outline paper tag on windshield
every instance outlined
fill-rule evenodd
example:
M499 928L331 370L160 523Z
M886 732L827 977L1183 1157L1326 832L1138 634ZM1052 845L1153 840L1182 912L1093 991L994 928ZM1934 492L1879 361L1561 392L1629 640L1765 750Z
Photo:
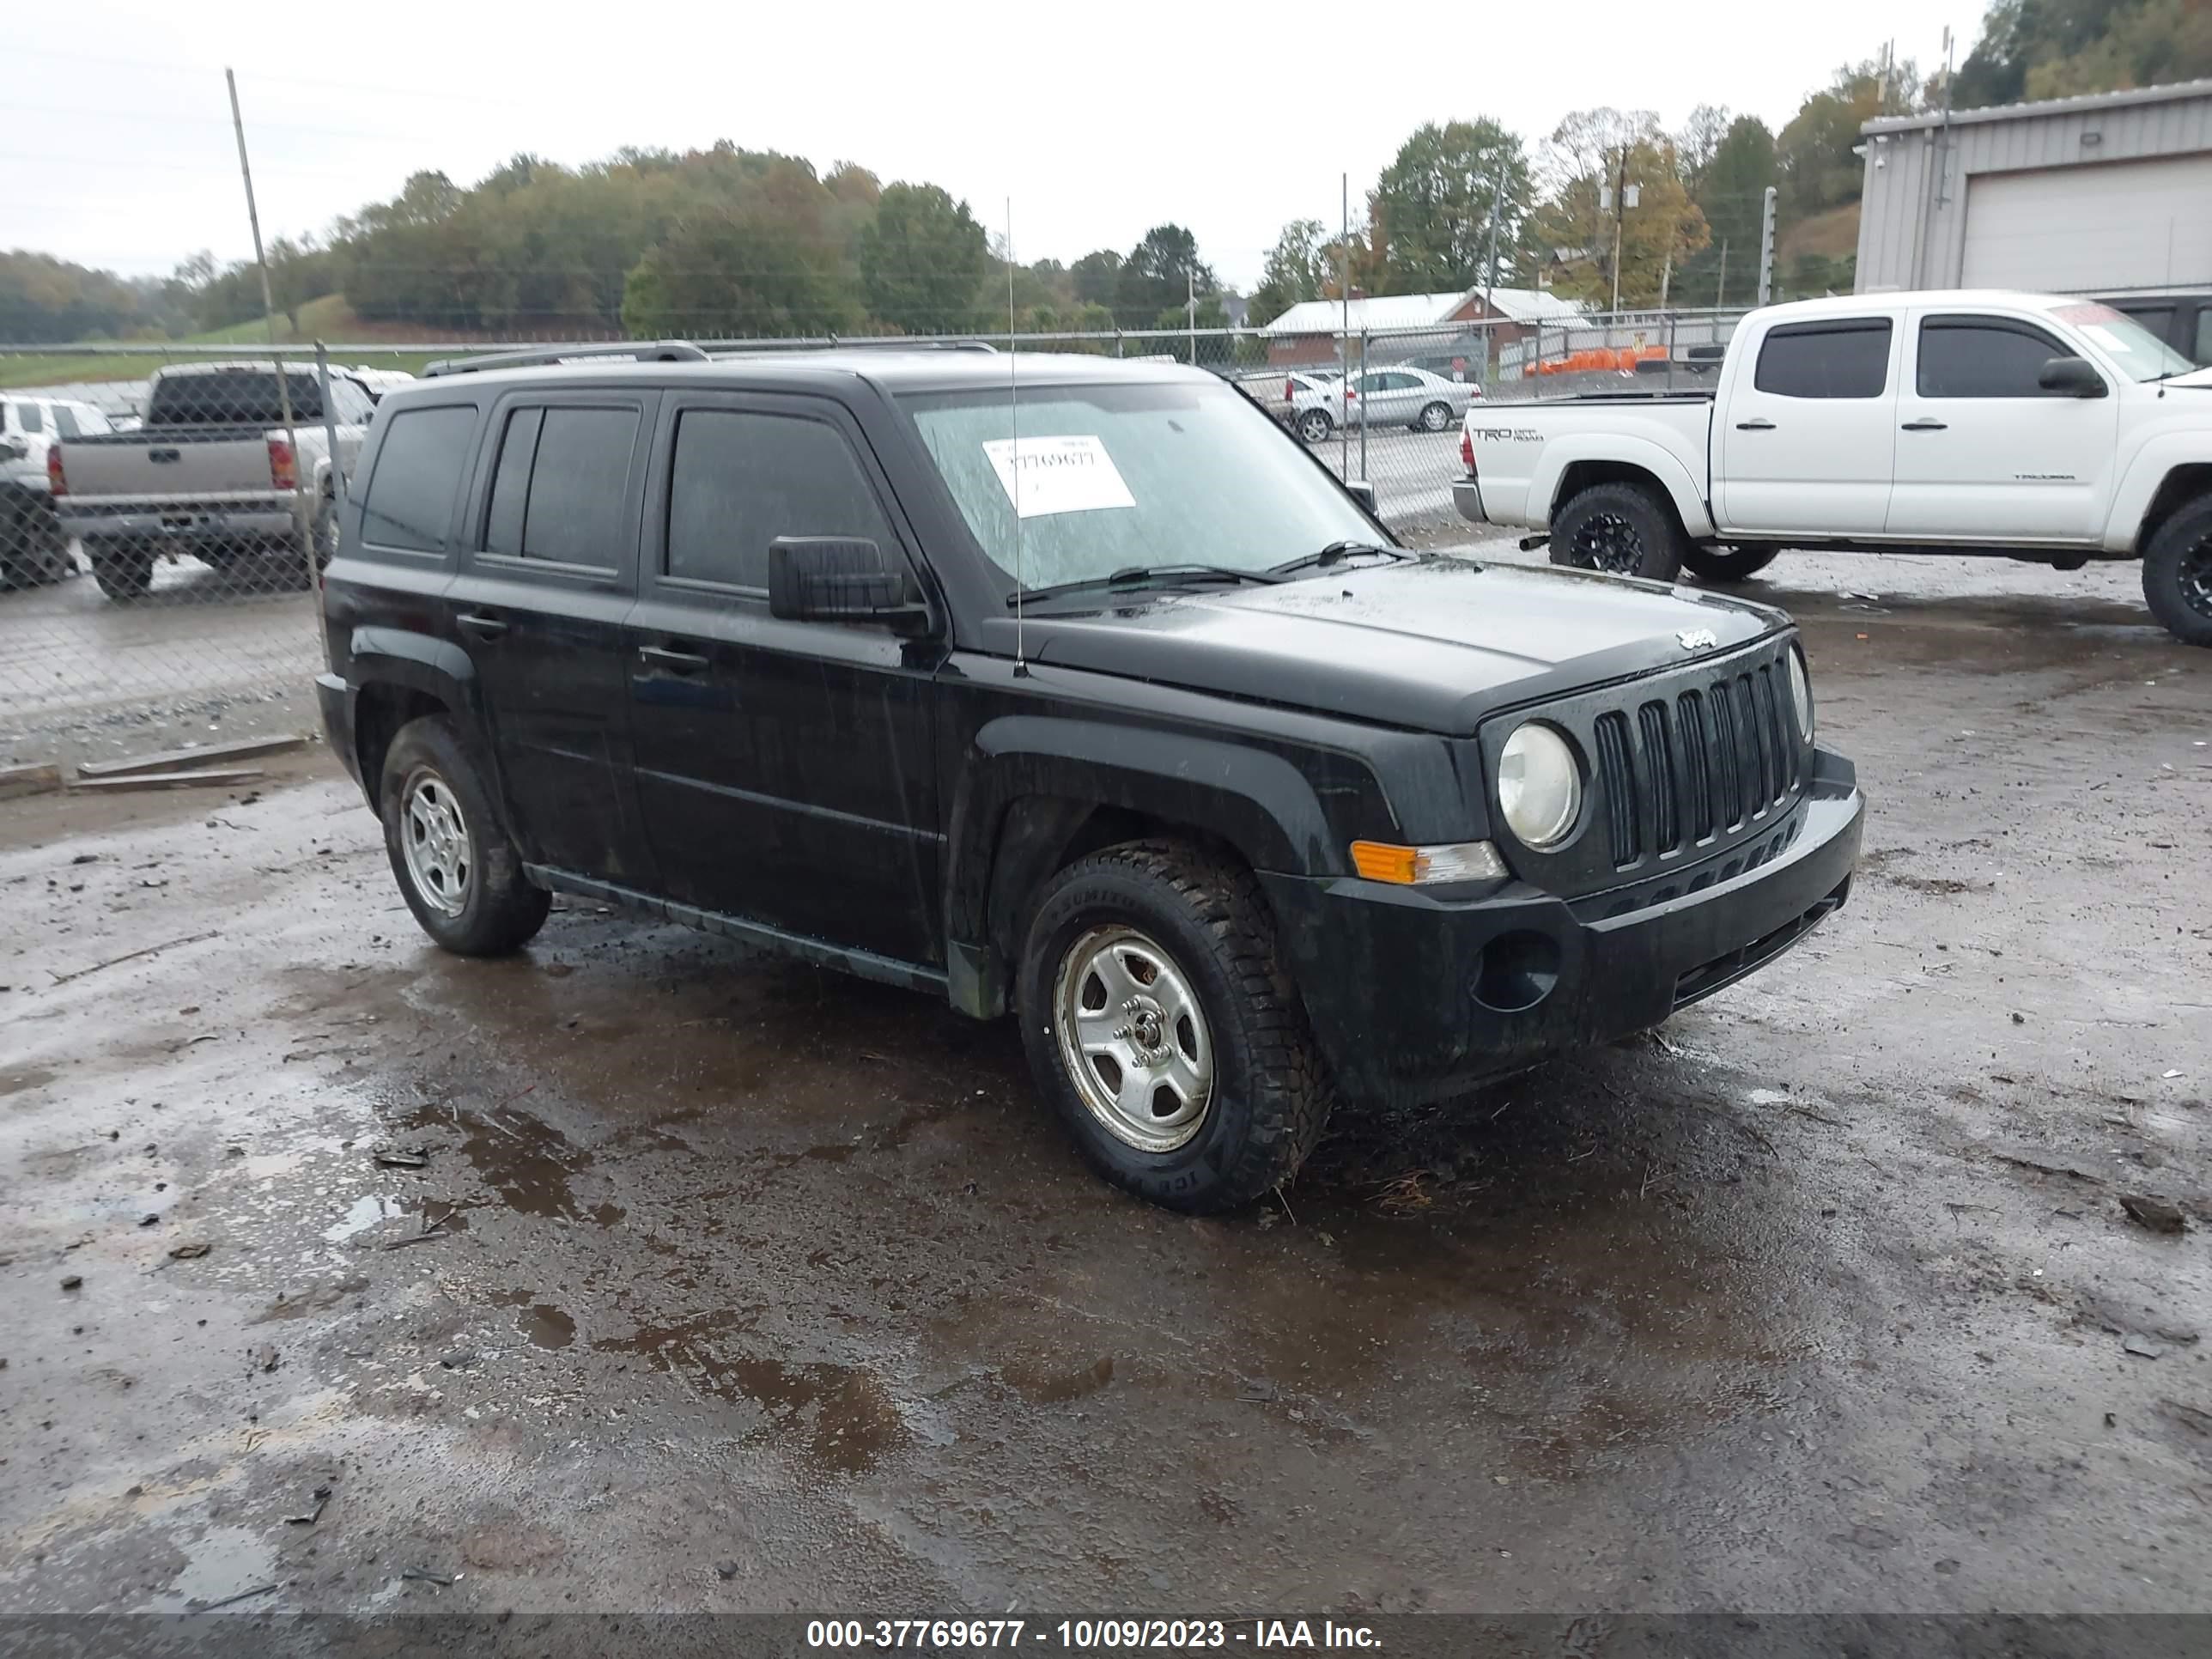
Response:
M1134 507L1134 499L1100 438L1095 435L1059 435L985 441L982 447L1003 488L1022 519L1065 513Z

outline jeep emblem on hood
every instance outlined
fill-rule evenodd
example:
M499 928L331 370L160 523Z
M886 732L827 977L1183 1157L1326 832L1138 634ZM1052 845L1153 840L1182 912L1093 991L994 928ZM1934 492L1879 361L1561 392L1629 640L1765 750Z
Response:
M1678 642L1684 650L1693 652L1716 648L1718 643L1717 636L1710 629L1680 630L1676 635Z

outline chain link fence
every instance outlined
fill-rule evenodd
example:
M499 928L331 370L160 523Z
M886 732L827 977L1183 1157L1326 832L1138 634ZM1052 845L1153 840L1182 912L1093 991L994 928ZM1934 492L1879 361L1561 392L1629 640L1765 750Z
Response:
M437 359L545 343L478 340L289 348L83 345L0 348L0 763L90 761L313 726L312 677L322 662L313 573L335 541L335 507L383 392ZM1450 501L1462 422L1469 407L1596 391L1693 391L1707 387L1739 313L1675 311L1541 320L1453 323L1413 330L1274 334L1263 328L1115 331L960 337L1006 349L1196 364L1234 384L1341 477L1370 481L1384 520L1417 545L1446 546L1479 533L1456 519ZM709 350L756 353L853 344L826 338L702 342Z

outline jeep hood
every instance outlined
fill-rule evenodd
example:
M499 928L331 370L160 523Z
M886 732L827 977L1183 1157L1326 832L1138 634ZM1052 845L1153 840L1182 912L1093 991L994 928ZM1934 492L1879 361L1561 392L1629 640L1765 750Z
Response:
M1331 572L1284 584L1153 597L1095 614L1031 616L1028 653L1035 663L1116 675L1409 729L1464 736L1497 709L1647 672L1741 645L1788 625L1782 612L1730 599L1570 571L1489 565L1449 557Z

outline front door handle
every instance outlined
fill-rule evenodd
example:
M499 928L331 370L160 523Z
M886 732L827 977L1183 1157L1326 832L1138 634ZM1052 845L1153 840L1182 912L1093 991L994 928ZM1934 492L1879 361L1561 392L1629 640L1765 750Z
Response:
M477 613L462 613L456 619L463 629L484 639L498 638L507 631L508 624L496 617Z
M1923 417L1904 424L1899 429L1909 432L1948 430L1948 423Z
M671 647L651 646L639 647L639 654L641 659L666 667L678 673L689 674L702 672L711 665L706 655Z
M1751 420L1736 422L1736 429L1742 431L1761 431L1776 429L1775 423L1763 417L1757 417Z

